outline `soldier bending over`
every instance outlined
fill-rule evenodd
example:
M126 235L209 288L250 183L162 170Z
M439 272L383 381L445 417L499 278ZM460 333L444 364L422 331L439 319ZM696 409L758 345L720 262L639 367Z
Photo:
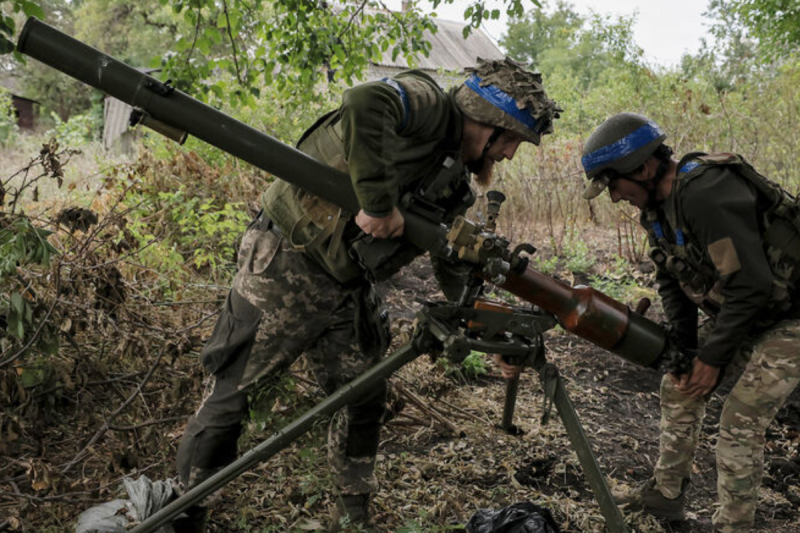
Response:
M716 450L719 506L713 517L714 528L721 533L745 533L752 528L762 475L766 428L800 380L800 296L797 286L800 275L800 207L797 200L757 172L738 155L690 153L678 160L663 142L667 138L658 125L642 115L624 112L608 119L593 132L584 146L582 163L589 181L583 196L590 200L607 188L614 203L624 200L641 210L641 222L648 234L663 306L681 349L696 353L690 373L681 376L665 375L661 385L661 424L660 455L652 480L619 500L671 521L684 519L684 503L707 400L727 367L740 365L745 368L724 404ZM698 309L710 318L698 331Z

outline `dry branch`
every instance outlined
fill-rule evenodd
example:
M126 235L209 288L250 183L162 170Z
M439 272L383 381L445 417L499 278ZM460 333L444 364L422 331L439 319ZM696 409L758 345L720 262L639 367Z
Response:
M457 435L461 434L462 430L446 418L434 408L426 404L423 400L407 389L400 382L396 382L394 386L396 390L418 408L419 410L433 418L452 432Z
M110 423L141 394L143 388L155 371L166 352L169 345L164 345L158 355L155 361L151 366L148 372L144 377L135 390L121 406L114 411L92 437L86 445L77 453L75 457L65 465L60 473L64 474L67 472L76 464L81 460L86 451L102 438L111 428Z

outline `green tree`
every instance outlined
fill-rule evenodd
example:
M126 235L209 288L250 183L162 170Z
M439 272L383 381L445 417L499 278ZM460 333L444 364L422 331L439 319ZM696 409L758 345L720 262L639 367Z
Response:
M169 6L164 6L157 0L141 0L134 2L127 0L83 0L75 10L75 37L135 67L149 66L155 52L160 53L170 48L180 30L180 19Z
M404 57L413 65L419 55L428 53L430 46L423 33L436 30L431 14L423 13L415 1L403 12L391 12L378 0L148 0L136 4L120 0L36 0L43 6L47 21L101 49L136 65L141 65L155 51L161 51L159 56L148 60L149 66L162 68L163 78L176 80L177 86L215 105L256 109L264 92L271 102L278 101L291 108L319 101L319 85L332 74L348 86L361 79L369 62L387 54ZM26 76L34 97L50 103L62 120L66 120L69 110L84 110L88 105L87 90L65 90L63 77L53 72L38 72L34 66ZM486 19L498 19L501 10L487 8L485 0L475 0L465 7L466 33ZM503 0L510 15L521 16L526 5L538 5L537 0ZM36 6L25 0L0 0L18 6ZM456 0L431 0L434 8ZM59 9L49 9L59 3Z
M11 53L14 49L14 42L11 40L15 38L17 24L14 14L24 14L26 17L31 16L36 16L43 20L44 13L39 3L28 0L0 0L0 54L6 54Z
M729 3L734 12L740 17L742 22L748 29L762 44L770 56L777 57L800 48L800 3L796 0L734 0Z
M181 29L171 51L160 62L169 78L181 80L209 96L228 100L231 105L255 104L263 86L269 86L290 106L315 100L314 87L331 73L348 85L362 78L369 61L390 53L393 58L404 57L413 65L420 54L427 55L431 45L424 38L424 31L436 29L431 15L423 13L414 1L406 12L388 11L382 2L373 0L350 1L346 0L319 1L311 0L254 0L247 2L232 0L159 0L182 18ZM466 7L463 15L469 22L466 31L487 19L500 17L500 10L487 8L484 0L476 0ZM536 0L504 0L508 14L522 15L524 4L536 4ZM434 8L455 0L433 0Z
M15 51L13 55L8 53L15 46L8 38L16 38L27 16L34 16L68 33L74 34L74 8L77 3L73 0L39 0L35 3L21 0L0 0L0 10L7 10L8 15L0 13L0 19L6 22L8 32L0 31L0 49L7 53L0 55L0 68L11 73L19 79L19 85L25 96L37 100L43 107L39 113L47 118L51 111L56 113L62 121L66 121L72 114L83 113L92 107L93 90L80 82L66 77L55 70L36 61L27 61L24 56Z
M523 16L513 18L501 43L512 57L529 63L548 76L560 70L567 70L571 78L583 87L587 87L611 70L628 65L637 65L643 51L633 43L632 26L636 19L625 17L616 18L594 14L586 16L579 14L572 5L559 0L553 10L541 8L532 10Z
M583 27L585 20L572 6L563 1L558 1L553 12L549 13L543 8L533 10L522 17L513 19L509 23L507 32L500 42L511 56L518 60L538 66L546 52L553 49L566 50L573 46L575 37Z
M700 51L693 55L686 55L682 58L680 70L685 77L693 79L700 78L708 81L718 93L734 90L743 84L747 84L751 78L767 71L772 68L763 58L756 41L749 36L747 29L731 3L725 0L711 0L704 16L709 20L709 39L702 39Z

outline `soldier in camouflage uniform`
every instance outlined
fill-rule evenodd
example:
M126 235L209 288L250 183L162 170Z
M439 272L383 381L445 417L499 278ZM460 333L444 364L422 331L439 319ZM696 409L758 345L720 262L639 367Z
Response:
M661 387L661 426L660 455L652 480L618 500L668 520L683 520L685 495L707 401L726 368L739 366L745 368L724 404L716 450L719 506L712 519L716 530L725 533L744 533L753 525L762 473L766 429L787 397L800 381L800 301L797 285L800 278L800 208L796 199L758 173L738 155L691 153L678 160L664 143L666 136L657 125L642 115L626 112L607 119L586 141L582 163L590 181L583 196L590 200L607 188L614 203L624 200L642 210L641 223L648 233L661 297L678 346L695 355L690 372L682 376L664 375ZM710 317L698 334L698 309Z
M201 354L204 367L214 377L211 390L186 428L177 456L180 477L185 487L196 485L235 459L242 421L248 412L248 392L275 380L303 353L321 386L328 394L357 377L380 359L388 345L388 332L371 282L388 278L424 251L401 240L405 222L398 208L411 200L436 208L445 223L466 212L475 199L469 180L474 173L483 184L489 181L493 164L513 157L521 141L539 144L541 135L550 133L559 108L545 94L539 74L530 72L510 60L480 62L463 84L445 93L422 71L409 71L392 78L363 84L345 92L342 107L320 118L298 141L299 150L350 175L362 211L350 213L283 180L273 183L262 198L263 209L245 233L239 253L238 272L212 336ZM367 525L369 495L378 489L373 468L385 411L386 383L377 383L371 392L335 416L330 424L328 454L339 492L331 530L339 530L339 518L346 514L352 523ZM435 275L448 299L459 297L466 273L457 266L434 260ZM197 507L177 522L179 531L203 531L205 510Z

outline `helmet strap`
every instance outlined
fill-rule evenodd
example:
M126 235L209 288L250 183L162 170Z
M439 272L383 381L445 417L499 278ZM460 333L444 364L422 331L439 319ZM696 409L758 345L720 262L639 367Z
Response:
M655 176L650 180L647 183L646 189L648 194L648 198L647 205L648 209L652 209L656 207L658 203L656 198L658 190L658 185L665 176L669 166L669 157L659 157L659 164Z
M466 164L468 170L474 174L478 175L485 171L487 158L486 157L488 152L491 147L505 131L505 129L501 127L495 127L494 130L488 139L486 144L483 149L480 159L470 162Z

